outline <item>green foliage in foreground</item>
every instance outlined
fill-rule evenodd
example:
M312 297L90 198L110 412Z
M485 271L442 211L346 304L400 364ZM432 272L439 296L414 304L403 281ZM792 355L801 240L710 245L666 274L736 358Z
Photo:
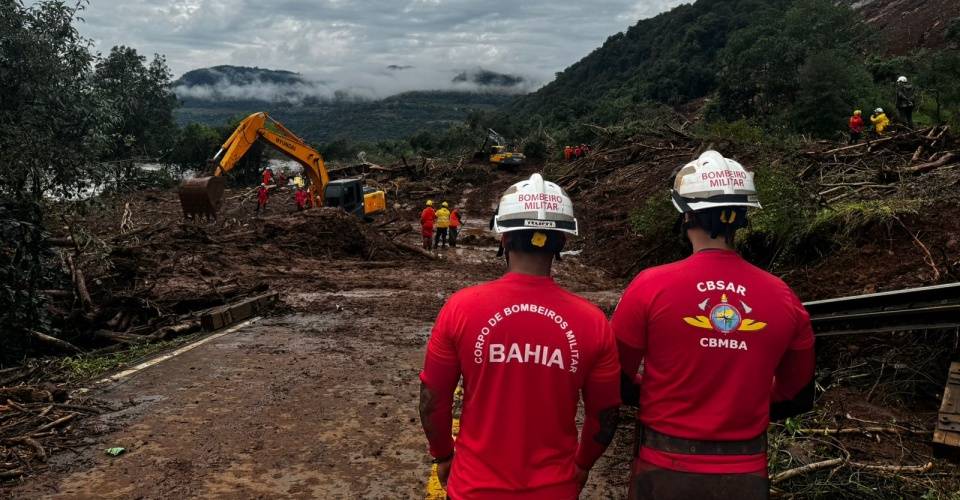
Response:
M120 368L124 368L162 351L183 345L197 339L199 335L195 334L161 342L139 344L119 352L97 355L84 355L65 357L57 360L58 365L68 382L75 383L89 380Z

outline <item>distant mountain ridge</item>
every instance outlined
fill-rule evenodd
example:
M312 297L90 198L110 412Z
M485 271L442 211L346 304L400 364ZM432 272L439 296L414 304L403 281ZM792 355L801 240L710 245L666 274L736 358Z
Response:
M515 89L526 83L523 77L479 69L452 73L451 87L470 90L430 90L405 92L381 99L364 98L342 90L335 90L326 82L313 81L296 72L252 67L222 65L189 71L171 84L182 105L174 114L180 124L197 123L219 126L258 111L266 111L304 138L318 144L340 139L375 141L406 138L421 130L439 131L464 121L471 110L491 111L504 105L515 97ZM413 68L393 65L388 71L401 71Z
M227 65L220 65L207 68L202 68L189 71L172 83L174 87L205 85L216 85L222 83L227 83L235 85L252 84L262 82L281 84L300 84L307 83L299 73L282 70L274 70L256 67L235 66Z

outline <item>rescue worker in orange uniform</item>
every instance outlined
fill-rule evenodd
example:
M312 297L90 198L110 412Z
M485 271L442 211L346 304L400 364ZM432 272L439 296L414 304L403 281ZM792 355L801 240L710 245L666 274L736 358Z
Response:
M433 200L426 200L426 206L422 211L420 215L421 233L424 250L432 250L434 222L436 218L436 213L433 207Z
M450 212L450 221L448 231L448 241L451 248L455 248L456 246L459 230L463 223L463 219L458 207L454 207Z
M683 260L642 271L626 289L610 321L617 339L625 395L635 392L639 377L638 429L628 498L635 499L767 499L769 491L767 471L767 427L777 408L772 402L791 401L813 408L814 340L810 319L799 299L782 280L748 263L732 248L736 231L746 225L747 207L760 208L752 174L735 161L711 150L684 166L675 178L672 200L694 254Z

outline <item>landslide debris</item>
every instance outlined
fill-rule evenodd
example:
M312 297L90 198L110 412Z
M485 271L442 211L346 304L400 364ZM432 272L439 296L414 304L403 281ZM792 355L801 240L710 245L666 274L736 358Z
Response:
M575 161L548 165L547 174L574 197L583 232L582 243L585 257L617 277L630 278L642 269L683 257L689 251L676 226L678 216L668 199L674 171L706 149L714 148L754 170L764 209L751 213L751 225L737 244L748 259L784 277L807 300L960 280L960 207L954 197L960 182L960 144L946 125L916 130L896 129L888 136L854 145L840 145L825 141L799 146L757 144L665 125L623 141L601 146L591 156Z

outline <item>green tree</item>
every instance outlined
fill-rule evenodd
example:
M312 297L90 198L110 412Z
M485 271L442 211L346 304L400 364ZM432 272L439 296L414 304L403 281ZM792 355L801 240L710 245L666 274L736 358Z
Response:
M41 288L57 275L43 261L46 251L43 210L46 196L73 197L80 195L89 185L102 137L99 131L101 106L89 83L92 59L89 41L80 36L73 24L83 4L70 7L59 1L42 1L25 6L20 2L0 0L0 119L4 125L0 131L0 284L0 364L23 354L29 343L28 330L49 331L50 323Z
M25 7L19 2L1 1L0 8L0 119L6 125L0 129L0 159L4 174L0 178L0 195L23 201L27 199L39 202L45 194L66 197L76 196L89 185L94 163L103 139L99 127L103 120L99 98L89 84L93 57L89 50L90 42L79 34L73 24L81 7L68 7L61 1L44 1Z
M207 160L213 157L224 139L217 129L202 124L192 123L183 128L179 133L178 137L167 159L170 163L174 165L182 172L193 170L199 172L205 172Z
M133 173L133 161L128 161L137 158L156 158L166 153L177 139L177 130L173 117L173 112L177 105L177 100L170 87L172 75L163 57L157 54L150 63L133 48L122 46L114 46L107 57L98 61L92 79L96 92L106 107L105 112L109 114L109 119L106 123L107 145L104 155L105 164L114 167L110 173L118 183Z

